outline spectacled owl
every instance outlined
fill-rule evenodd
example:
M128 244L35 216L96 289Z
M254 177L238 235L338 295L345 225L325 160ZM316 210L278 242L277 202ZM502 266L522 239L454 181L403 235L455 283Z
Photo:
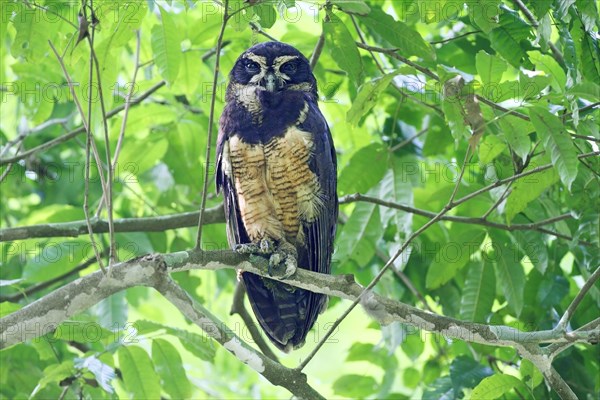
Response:
M279 42L267 42L255 45L240 55L232 69L226 93L226 104L220 119L217 153L216 186L218 192L223 191L229 245L239 251L265 254L269 256L269 272L285 277L294 272L296 267L329 274L338 212L336 169L336 156L329 127L318 107L317 84L307 59L295 47ZM328 297L274 280L243 271L242 277L252 308L261 327L275 346L286 352L302 346L319 313L326 308Z

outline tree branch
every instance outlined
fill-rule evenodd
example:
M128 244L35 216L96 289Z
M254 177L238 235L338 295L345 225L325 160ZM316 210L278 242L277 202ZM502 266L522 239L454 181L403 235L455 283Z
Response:
M55 329L58 324L83 311L107 297L122 290L136 286L146 286L156 288L185 314L238 358L259 372L274 384L283 386L295 394L314 392L308 398L320 397L306 382L304 376L297 371L278 366L274 361L250 348L200 305L196 303L164 274L193 269L215 270L229 268L250 272L268 277L268 261L263 257L243 255L228 250L208 252L200 251L186 251L161 255L151 255L113 265L110 278L97 271L80 278L56 290L19 310L0 319L0 349L41 336ZM451 338L489 345L523 348L528 344L553 343L594 343L600 335L599 327L573 335L553 330L526 332L507 326L493 326L466 322L424 311L397 301L380 296L368 290L360 301L367 313L382 324L398 321ZM298 269L293 276L284 281L288 284L316 292L356 301L366 289L355 282L352 275L335 276ZM527 356L532 357L534 347L529 346Z
M199 211L160 216L139 218L128 218L118 219L114 221L115 232L160 232L171 229L196 226L198 221ZM0 229L0 242L15 240L38 238L61 237L76 237L87 233L86 221L82 220L69 222L33 225L29 226ZM205 224L225 222L222 205L217 206L206 210L205 215ZM108 232L108 224L106 220L100 219L93 219L91 225L93 229L94 233L104 233Z
M217 92L218 79L220 72L220 58L224 35L227 24L230 17L228 8L229 6L229 0L223 0L223 17L219 34L217 38L215 62L212 85L212 89L208 122L208 128L206 149L204 175L201 202L199 213L197 233L196 244L196 249L201 249L202 239L202 229L205 222L204 217L206 205L208 186L210 158L212 151L212 138L214 126L215 107Z
M562 331L566 330L567 325L578 306L592 286L596 283L600 277L600 267L598 267L592 274L585 283L579 292L568 307L558 323L555 329Z
M54 327L68 318L87 309L109 295L134 286L147 286L156 287L165 280L161 272L164 268L169 273L191 270L207 270L234 269L269 277L303 289L351 300L355 300L364 291L364 287L356 283L352 275L332 275L313 272L299 268L294 275L284 280L268 275L268 260L260 256L242 255L230 250L217 251L184 251L175 253L150 255L114 265L112 277L104 277L100 270L80 278L54 291L19 310L0 319L0 349L46 334L49 326ZM431 313L368 291L361 303L367 312L383 325L398 321L412 325L424 330L439 333L447 337L488 345L511 346L523 343L557 343L578 342L585 343L598 338L598 326L593 326L575 337L553 330L526 332L507 326L495 326L461 321L456 319Z

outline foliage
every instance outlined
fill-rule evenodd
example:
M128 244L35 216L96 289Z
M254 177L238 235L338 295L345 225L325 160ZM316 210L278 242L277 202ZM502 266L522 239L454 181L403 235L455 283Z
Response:
M2 1L0 26L1 88L0 156L2 228L83 221L86 186L86 130L58 140L89 121L100 159L92 158L89 180L89 211L107 219L101 179L109 179L106 151L114 162L111 209L114 219L153 217L199 210L205 167L209 173L208 207L220 204L213 185L214 153L206 160L208 137L211 96L216 96L215 116L222 111L227 73L242 50L270 36L293 45L310 57L323 32L324 46L314 70L319 83L321 107L331 127L337 152L340 196L358 193L393 204L343 197L333 270L334 274L354 274L358 282L367 286L392 256L395 260L374 289L384 296L462 320L536 331L553 329L600 262L598 123L600 94L599 16L596 1L538 0L432 0L228 1L232 15L225 29L216 92L212 92L215 49L223 17L222 1L88 1L80 18L81 2L44 1ZM41 327L42 337L0 351L0 395L4 397L181 398L289 397L287 390L270 384L210 339L153 290L137 287L113 296L59 326ZM430 398L552 398L538 368L513 349L448 340L414 326L397 324L381 327L356 310L343 321L305 370L309 381L325 397ZM98 269L90 238L85 228L77 237L38 236L0 242L0 316L8 315L71 281ZM236 279L231 271L193 271L173 276L186 290L249 344L254 341L239 315L229 315ZM159 228L114 234L118 259L124 260L153 252L174 252L192 248L197 237L193 223L174 229ZM578 344L560 353L552 364L580 399L600 392L598 349ZM278 358L291 368L306 357L349 304L333 297L303 349ZM600 289L593 284L570 320L569 328L576 329L600 316ZM209 250L228 248L223 223L203 226L202 247ZM90 57L87 31L92 32L98 75ZM109 234L94 235L99 249L109 248ZM442 210L444 217L412 237ZM150 91L140 102L132 101Z

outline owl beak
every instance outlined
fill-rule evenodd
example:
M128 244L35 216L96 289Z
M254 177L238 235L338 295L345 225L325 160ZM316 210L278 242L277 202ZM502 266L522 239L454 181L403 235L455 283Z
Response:
M268 72L263 79L263 83L266 90L270 92L274 92L279 89L280 89L279 85L279 81L276 77L274 73L270 72Z

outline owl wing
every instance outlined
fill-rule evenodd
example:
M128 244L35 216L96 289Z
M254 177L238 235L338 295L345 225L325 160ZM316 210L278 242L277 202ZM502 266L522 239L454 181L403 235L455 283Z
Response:
M217 194L222 191L224 196L224 210L227 223L226 228L229 245L232 247L237 244L242 244L250 242L249 238L243 223L235 189L235 184L232 179L231 168L229 157L228 140L233 133L235 128L240 121L236 121L237 116L234 108L227 104L224 110L220 121L216 152L216 169L215 173Z

